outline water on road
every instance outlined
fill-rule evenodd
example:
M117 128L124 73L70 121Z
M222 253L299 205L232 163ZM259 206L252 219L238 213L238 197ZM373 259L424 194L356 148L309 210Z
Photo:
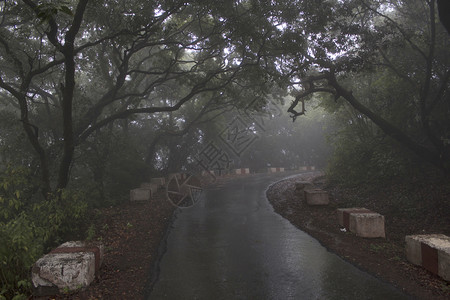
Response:
M274 212L265 195L268 185L280 179L282 175L270 175L264 174L234 179L220 185L215 185L204 191L202 198L196 206L179 212L167 239L167 249L161 260L159 277L151 292L149 299L408 299L399 290L360 270L329 252L314 239L294 226Z

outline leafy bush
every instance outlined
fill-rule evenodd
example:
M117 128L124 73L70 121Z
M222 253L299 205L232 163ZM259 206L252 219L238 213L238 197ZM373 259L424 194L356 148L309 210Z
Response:
M386 182L398 177L417 172L421 165L414 156L389 138L377 136L368 136L363 140L349 134L344 133L333 138L334 152L328 166L328 175L335 182L346 185L357 185L363 183L369 183Z
M0 281L2 288L0 292L0 299L19 299L30 292L31 287L30 276L30 267L48 248L53 247L61 242L64 236L75 230L85 218L87 210L87 206L83 192L63 190L47 199L36 195L35 183L28 169L20 167L16 168L8 167L0 176Z
M0 223L0 258L1 270L0 281L2 285L2 289L0 295L10 298L20 295L24 293L28 293L31 286L29 279L30 267L38 257L42 255L43 251L43 242L42 237L44 229L36 226L25 213L21 213L20 215L6 223Z

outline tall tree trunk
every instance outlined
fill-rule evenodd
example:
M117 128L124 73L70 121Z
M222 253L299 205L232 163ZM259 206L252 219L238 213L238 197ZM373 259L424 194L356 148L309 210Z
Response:
M74 43L76 36L79 31L88 0L80 0L77 6L72 25L66 34L65 39L65 43L61 52L64 56L65 60L65 84L62 88L63 98L62 104L63 126L63 153L59 169L57 187L57 189L62 189L66 187L69 181L70 168L73 158L75 148L73 126L73 119L72 115L73 109L73 101L75 85L75 60Z
M62 87L63 99L62 104L63 126L63 153L59 170L57 188L62 189L66 187L68 183L69 177L70 166L73 160L74 148L73 122L72 115L73 98L75 85L75 63L73 57L73 45L65 52L66 60L65 65L66 69L65 80L66 85Z
M41 175L41 186L43 197L47 198L51 192L50 179L50 175L47 156L45 150L41 145L38 138L39 134L39 131L37 126L31 124L28 115L28 107L25 94L18 97L18 101L20 106L21 114L21 119L23 126L29 140L34 149L37 153L39 158Z

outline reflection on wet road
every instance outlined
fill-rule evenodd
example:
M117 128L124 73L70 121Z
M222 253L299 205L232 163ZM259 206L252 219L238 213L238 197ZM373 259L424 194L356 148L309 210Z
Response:
M231 180L221 186L213 186L204 191L203 197L196 206L181 211L177 216L167 240L167 250L160 263L160 273L149 299L408 299L402 293L391 286L361 271L323 248L317 241L295 227L273 211L265 196L265 191L269 184L282 178L280 174L274 175L262 174Z

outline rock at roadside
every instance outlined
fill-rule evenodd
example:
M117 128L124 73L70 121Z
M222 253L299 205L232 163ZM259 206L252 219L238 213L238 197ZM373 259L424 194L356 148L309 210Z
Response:
M152 190L149 188L145 188L147 187L143 188L138 188L131 190L130 191L130 201L148 201L151 199L152 195Z
M350 231L356 234L357 236L367 238L385 238L385 223L384 216L378 213L372 212L370 213L358 213L350 214Z
M355 207L353 208L341 208L337 209L337 212L338 222L340 226L345 228L350 231L350 214L355 213L368 213L373 212L370 210L365 208Z
M303 193L304 189L305 190L313 189L313 185L309 182L304 181L300 181L295 183L295 190L300 193Z
M80 241L66 242L39 259L32 267L32 279L34 294L36 296L41 296L52 295L60 293L82 289L88 287L98 273L103 260L103 245L99 243L88 243Z
M158 190L158 189L162 187L162 186L159 185L154 183L142 183L140 187L142 189L149 189L150 191L150 197L154 197L153 196Z
M340 226L344 227L351 232L355 233L358 236L366 238L385 238L385 221L384 216L378 213L369 210L365 208L341 208L337 210L338 220Z
M427 235L410 235L405 237L406 247L406 255L409 262L421 266L431 272L441 277L445 280L450 281L450 237L442 234L431 234Z

